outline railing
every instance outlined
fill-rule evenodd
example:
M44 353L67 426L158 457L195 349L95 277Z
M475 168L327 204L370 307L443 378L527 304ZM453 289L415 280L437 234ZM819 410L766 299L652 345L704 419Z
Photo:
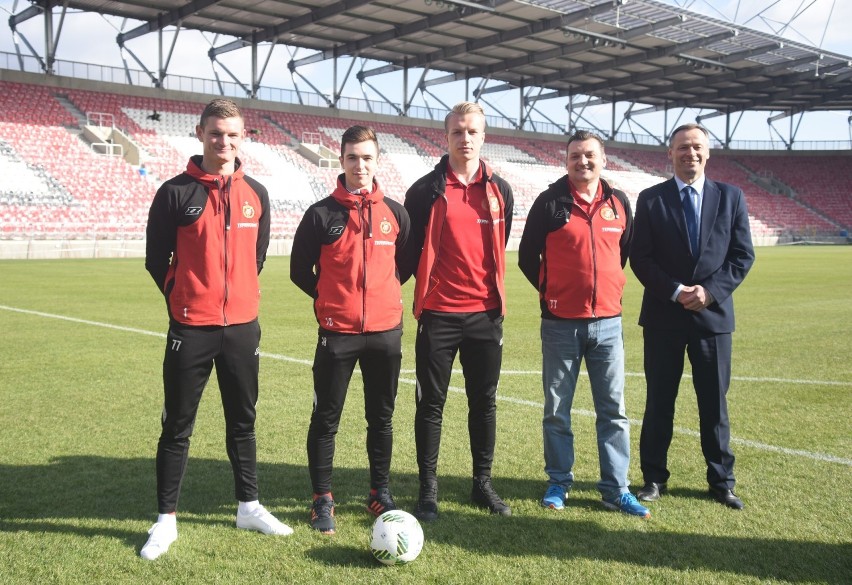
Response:
M91 144L91 148L93 152L100 155L111 156L120 158L124 156L124 150L122 145L109 142L96 142Z
M88 125L102 127L115 127L115 122L114 115L110 113L96 112L86 112L86 124Z
M316 132L303 132L301 142L305 144L316 145L322 146L322 137L320 133Z
M152 87L152 80L148 73L140 70L60 60L55 60L53 66L55 75L95 81L126 84L147 87ZM237 98L249 98L242 85L232 82L188 77L170 74L163 80L162 87L169 90ZM260 86L257 91L257 99L274 102L294 104L324 108L329 108L326 96L308 92ZM395 116L399 115L398 105L385 102L349 97L340 97L335 109ZM38 60L31 56L0 52L0 69L5 69L40 74L44 73ZM852 140L834 141L802 141L793 143L792 150L852 150ZM747 141L735 140L728 145L731 150L789 150L785 143L778 141ZM660 146L660 138L652 135L619 132L607 139L630 144L651 145ZM409 118L432 120L443 120L449 111L444 109L410 106L405 114ZM565 133L562 127L551 123L535 121L525 127L540 133L561 135ZM488 128L515 129L514 123L504 118L497 116L486 116Z

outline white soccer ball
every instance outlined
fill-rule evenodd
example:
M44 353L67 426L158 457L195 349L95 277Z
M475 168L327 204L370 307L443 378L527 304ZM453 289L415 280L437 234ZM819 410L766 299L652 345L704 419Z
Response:
M384 513L377 518L373 524L370 548L375 558L385 565L397 565L410 563L416 559L421 552L424 542L424 534L418 521L412 514L399 510L392 510Z

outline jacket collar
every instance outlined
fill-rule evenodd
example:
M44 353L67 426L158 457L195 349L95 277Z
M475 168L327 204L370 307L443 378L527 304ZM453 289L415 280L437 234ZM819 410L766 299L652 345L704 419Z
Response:
M345 186L345 178L342 173L338 178L335 190L332 192L331 196L342 205L350 209L354 209L358 203L368 203L373 204L382 200L384 196L378 181L374 178L373 181L373 188L370 193L363 195L350 192Z
M435 167L436 175L433 185L436 191L443 193L446 186L446 178L449 167L449 154L444 154ZM493 179L493 171L489 165L484 160L480 159L480 166L482 178L487 182L491 182Z
M210 174L203 170L201 165L203 159L202 155L193 155L187 164L186 171L190 176L203 183L210 185L216 185L218 180L222 178L222 175L218 175ZM241 180L244 176L244 172L242 168L242 163L238 157L235 161L235 168L234 173L229 177L233 180Z

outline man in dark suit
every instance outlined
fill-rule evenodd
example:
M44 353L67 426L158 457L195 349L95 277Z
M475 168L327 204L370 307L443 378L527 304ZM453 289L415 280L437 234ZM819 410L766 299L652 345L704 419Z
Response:
M733 292L745 277L754 261L746 202L741 189L705 178L704 170L709 154L709 134L698 124L687 124L677 128L670 137L668 155L673 163L675 177L640 192L636 207L633 243L630 254L631 268L645 288L639 321L644 333L644 367L647 386L647 399L640 441L640 459L645 485L637 494L640 500L655 501L665 492L670 473L667 467L667 453L672 437L675 404L684 364L684 352L689 357L698 404L701 444L706 463L710 496L730 508L743 509L743 503L734 493L734 456L730 448L730 428L726 398L731 372L731 335L734 330Z

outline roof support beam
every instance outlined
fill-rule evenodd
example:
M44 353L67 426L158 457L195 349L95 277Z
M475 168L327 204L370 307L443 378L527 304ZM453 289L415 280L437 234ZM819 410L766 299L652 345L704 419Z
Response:
M584 52L592 49L592 41L589 40L569 45L562 45L550 50L522 56L489 65L471 69L464 73L455 73L427 81L427 85L435 85L453 82L468 76L479 77L488 76L520 66L529 65Z
M617 80L609 80L593 85L584 86L582 90L592 95L599 91L616 89L621 86L638 84L663 77L669 77L682 73L690 72L696 67L692 64L688 63L663 69L662 71L634 74ZM756 77L782 69L800 66L812 62L812 57L806 57L795 61L780 63L770 66L757 66L735 71L731 71L713 76L714 85L725 82L734 82L738 80ZM620 94L620 100L625 101L635 101L640 102L644 99L652 96L671 93L679 93L697 87L707 86L707 79L700 75L695 79L671 84L668 88L657 85L646 90ZM745 90L741 87L736 89L726 90L714 90L716 95L724 91L739 93ZM756 88L766 87L765 81L760 81ZM685 107L690 104L676 105L673 107ZM746 85L744 87L750 87L756 84ZM675 105L682 102L675 101ZM695 101L691 99L682 101ZM686 55L686 59L692 58Z
M277 42L279 37L299 28L334 16L370 3L373 0L341 0L332 4L316 8L301 16L288 20L284 23L266 28L219 47L211 48L210 53L211 57L242 48L253 42Z
M773 100L791 97L802 91L802 84L812 85L816 89L823 89L827 81L823 78L814 78L812 70L776 78L768 87L765 79L744 84L736 87L719 90L710 90L703 99L716 99L735 98L743 94L756 93L764 93L769 98ZM750 99L740 104L732 105L728 111L733 112L751 108L766 100ZM673 101L671 107L690 107L695 105L696 99L682 99ZM791 63L783 64L778 64L761 69L765 72L771 72L778 69L791 66ZM827 73L845 66L844 62L825 67L822 72ZM648 113L657 110L649 108L636 113ZM809 58L804 58L792 63L803 64L798 61L810 62ZM641 99L642 96L629 96L629 99ZM709 116L703 116L704 120ZM783 89L775 89L779 87Z
M21 12L10 16L8 23L13 35L19 62L23 71L23 61L17 41L18 37L22 40L32 55L38 62L44 72L48 74L53 74L53 65L55 61L56 50L61 33L65 15L68 7L68 0L63 0L58 29L54 33L53 18L53 8L60 4L55 0L44 0L42 7L34 4ZM17 30L17 25L40 14L43 15L43 32L45 46L44 50L45 58L41 57L23 34Z
M453 4L458 6L462 8L471 8L480 11L491 12L495 12L496 10L494 6L480 4L467 0L442 0L446 3ZM494 4L493 0L492 0L491 4Z
M335 70L334 81L334 94L333 99L334 107L336 107L342 95L343 89L348 81L357 60L356 58L352 58L345 75L338 87L337 82L337 76L336 72L338 59L335 57L334 66Z
M271 45L270 47L263 65L258 73L257 67L258 46L255 42L252 46L251 66L252 68L252 97L257 99L258 91L261 87L260 85L270 61L276 45Z
M415 57L409 60L409 67L423 67L462 53L469 53L490 47L497 44L504 43L523 38L536 33L558 29L612 10L612 5L605 2L601 4L551 18L528 23L514 29L499 32L458 45L449 46L425 55ZM431 85L459 80L469 76L478 77L485 77L493 73L477 67L477 72L471 71L470 76L466 73L459 73L441 78L443 81L430 80L427 84ZM385 67L363 72L365 77L386 72ZM524 62L535 62L530 59L541 60L537 55L524 57ZM504 61L502 66L496 65L495 70L506 70L506 66ZM552 58L559 55L553 55L547 58ZM506 0L500 0L501 5Z
M251 96L251 89L244 84L239 79L226 65L222 63L217 61L218 66L222 68L233 80L236 84L240 86L247 96ZM220 85L220 91L222 91L221 84Z
M11 15L8 22L11 29L15 32L17 25L43 13L44 9L40 5L33 4L19 13Z
M546 86L551 83L574 76L592 74L603 69L610 70L634 64L656 60L725 40L737 34L736 30L728 30L709 37L697 39L676 45L647 50L632 56L616 58L609 62L601 63L592 63L570 68L562 69L550 74L530 79L530 85ZM570 89L561 90L540 96L539 99L550 99L564 97L570 94L586 93L584 86L578 86Z
M521 128L516 120L508 116L495 105L482 98L477 95L477 101L480 101L488 105L490 109L500 115L504 119L517 129Z
M458 19L457 13L450 11L444 11L405 25L399 26L377 34L337 46L291 62L291 66L296 67L324 61L335 56L350 55L357 55L362 49L375 46L388 41L400 38L454 21Z
M377 88L365 80L361 80L361 84L365 85L371 89L378 95L390 106L395 109L398 115L404 116L404 112L398 105L388 98ZM366 98L366 93L364 93L364 94Z
M406 115L407 115L416 95L419 87L420 88L429 70L428 68L423 68L419 81L415 84L415 88L412 92L409 98L407 98L404 104L404 110ZM406 69L405 73L406 77L406 81L410 69ZM407 88L403 95L404 97L408 94Z
M546 62L553 59L583 52L592 49L601 42L608 43L619 43L626 45L628 40L681 22L685 19L679 16L655 23L628 30L622 36L614 37L590 32L568 26L560 26L559 28L581 39L581 42L562 46L553 49L502 61L502 62L470 70L465 74L475 77L490 75L524 65ZM430 85L456 81L461 74L453 74L428 81ZM491 91L504 91L516 87L511 84L505 84L501 86L495 86Z
M635 85L661 77L660 72L651 72L647 73L636 73L616 80L608 79L596 84L583 86L582 92L591 95L607 89L612 90L622 85ZM722 67L726 63L734 63L753 56L762 54L780 47L780 43L772 43L762 47L724 56L716 60ZM760 74L760 71L767 71L763 66L735 71L730 71L713 77L714 83L731 80L741 77L749 77ZM686 64L670 69L665 69L665 75L672 75L690 71L694 66ZM675 85L672 92L694 87L694 82L683 82ZM680 52L685 60L696 59ZM608 103L605 98L596 103ZM802 63L809 63L809 60L803 60ZM796 62L794 66L801 64ZM683 45L679 45L682 50Z
M158 14L156 18L150 20L136 28L126 32L119 33L115 39L119 47L123 47L126 42L151 32L157 31L167 27L178 23L185 18L221 1L222 0L194 0L176 9Z
M790 115L798 113L803 113L811 110L814 106L827 103L828 102L835 99L849 98L852 94L852 89L847 87L843 87L814 97L809 100L790 109ZM832 86L825 84L828 88ZM844 109L848 108L840 108Z
M26 37L21 32L17 30L17 25L43 13L48 14L40 6L32 5L20 13L10 16L9 21L9 26L11 30L21 70L24 70L23 60L18 42L19 37L29 50L32 56L37 60L43 71L47 71L47 67L44 61Z
M771 42L769 44L735 53L727 55L721 56L715 60L727 64L734 63L771 52L771 51L783 48L783 42Z
M596 40L600 43L607 44L611 46L624 45L626 41L682 23L687 19L686 15L677 15L677 16L629 29L621 33L614 35L608 35L589 31L585 29L566 26L562 27L563 32L571 34L584 40Z

